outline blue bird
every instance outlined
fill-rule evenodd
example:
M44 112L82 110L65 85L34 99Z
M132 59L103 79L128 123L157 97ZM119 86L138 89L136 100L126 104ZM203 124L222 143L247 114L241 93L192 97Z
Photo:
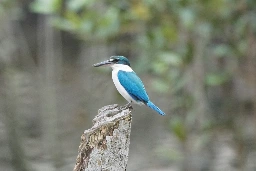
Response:
M112 69L112 78L115 85L118 91L128 102L127 107L131 107L131 103L134 103L140 105L146 105L157 112L161 115L165 115L165 113L159 109L156 105L151 102L146 91L144 86L141 80L132 69L130 66L130 62L129 61L126 57L122 56L111 56L109 60L104 61L93 65L95 67L104 66L109 65Z

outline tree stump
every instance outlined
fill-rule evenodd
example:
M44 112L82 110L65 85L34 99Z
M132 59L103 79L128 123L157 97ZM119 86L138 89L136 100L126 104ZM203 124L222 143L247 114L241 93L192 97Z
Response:
M125 108L123 109L119 108L117 104L109 105L99 109L98 114L93 120L93 127L89 129L84 131L82 135L75 166L73 171L125 171L127 165L130 140L131 125L132 117L130 108Z

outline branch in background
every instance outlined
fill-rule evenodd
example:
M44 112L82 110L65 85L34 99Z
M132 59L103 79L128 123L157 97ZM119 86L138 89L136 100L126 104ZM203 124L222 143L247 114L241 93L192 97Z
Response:
M132 117L130 109L120 109L117 104L106 106L100 109L97 116L93 120L93 127L85 131L81 138L81 142L79 148L75 166L74 171L98 171L105 170L118 171L122 171L126 170L128 160L128 156L130 140L131 125Z

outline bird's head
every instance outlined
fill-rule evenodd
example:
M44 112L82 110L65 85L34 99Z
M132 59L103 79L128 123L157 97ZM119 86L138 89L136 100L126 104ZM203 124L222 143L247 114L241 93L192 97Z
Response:
M96 67L109 65L111 66L115 64L119 64L126 65L130 66L130 62L129 61L126 57L122 56L111 56L110 59L99 63L94 64L93 66Z

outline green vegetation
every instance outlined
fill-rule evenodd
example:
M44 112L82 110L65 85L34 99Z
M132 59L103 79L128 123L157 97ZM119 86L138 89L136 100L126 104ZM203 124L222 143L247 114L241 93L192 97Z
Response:
M103 1L89 0L35 0L28 4L30 12L39 16L45 16L50 25L62 32L67 33L91 46L104 45L118 55L124 55L131 59L134 70L144 77L147 89L154 95L158 94L160 105L168 115L165 120L165 126L168 130L171 138L175 138L178 142L175 149L170 150L170 146L161 144L155 150L156 156L161 156L166 160L178 164L178 168L185 170L216 170L215 164L212 159L221 157L216 141L223 145L226 139L221 136L228 137L229 147L233 149L235 167L240 170L255 170L256 166L250 161L255 161L256 137L256 12L256 0L250 0L241 1L235 0L133 0L129 1L121 0L107 0ZM13 9L12 17L22 19L19 15L23 9L18 1L14 0L1 1L0 8L0 13L4 13L8 9ZM73 60L73 56L68 56L69 60ZM91 58L88 54L87 58Z

